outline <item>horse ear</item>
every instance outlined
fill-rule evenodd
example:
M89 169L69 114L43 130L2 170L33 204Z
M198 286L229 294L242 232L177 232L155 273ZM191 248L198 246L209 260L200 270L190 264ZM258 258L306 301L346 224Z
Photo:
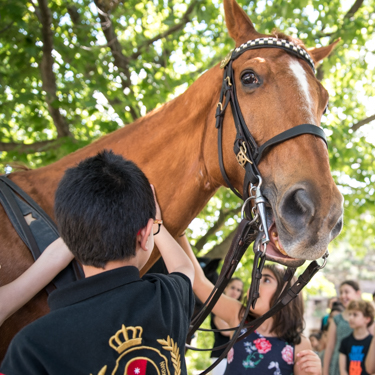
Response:
M307 49L310 55L313 59L315 63L317 63L321 61L329 55L332 51L335 46L341 39L342 38L338 38L338 39L329 45L324 47L317 48L315 47Z
M249 40L258 38L262 35L256 31L250 19L246 13L238 4L235 0L224 0L224 5L225 19L228 31L231 38L235 41L237 45L241 44Z

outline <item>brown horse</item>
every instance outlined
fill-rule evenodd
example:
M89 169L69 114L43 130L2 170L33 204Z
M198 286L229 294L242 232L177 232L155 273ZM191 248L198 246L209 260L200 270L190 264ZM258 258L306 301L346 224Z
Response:
M36 170L13 173L9 177L29 194L53 218L54 193L65 170L79 161L104 149L110 149L136 162L155 186L165 225L174 236L180 234L201 210L219 187L226 185L219 168L215 116L223 75L219 66L215 66L204 74L182 95L148 114L139 120L48 166ZM305 134L279 144L268 151L259 165L263 180L263 193L267 198L272 209L271 226L272 233L270 247L275 257L306 259L316 259L323 255L329 242L339 233L342 223L342 198L331 176L326 145L320 138ZM328 101L328 94L316 78L306 62L281 49L263 48L246 52L233 62L234 76L239 104L245 121L257 143L261 144L285 130L304 123L318 124ZM33 261L29 251L18 237L1 207L0 209L1 238L0 243L0 286L10 282L26 270ZM25 306L6 321L0 329L1 357L15 333L28 323L47 313L46 293L42 291ZM234 0L224 0L226 23L230 35L238 46L249 40L265 36L256 32L249 18ZM223 122L223 160L229 179L234 186L241 191L244 178L244 171L237 162L232 149L235 137L235 129L229 106ZM332 46L310 49L309 54L316 64L331 52ZM158 258L159 254L155 249L149 266ZM256 85L246 85L246 79L256 79ZM275 34L274 37L291 40L288 36ZM283 257L279 250L289 255Z

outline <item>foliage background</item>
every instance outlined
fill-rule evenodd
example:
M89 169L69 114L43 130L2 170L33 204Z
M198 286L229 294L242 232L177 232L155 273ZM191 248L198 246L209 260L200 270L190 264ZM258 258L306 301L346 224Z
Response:
M0 0L0 152L0 162L4 165L15 160L34 168L50 163L106 134L126 125L182 92L203 72L221 60L233 46L225 27L222 4L216 0L124 0ZM331 246L334 260L328 264L325 273L326 278L311 290L312 294L333 294L332 286L350 276L370 280L374 275L374 226L375 104L375 39L374 34L375 0L275 0L247 1L239 0L240 4L250 16L259 32L268 33L274 28L302 39L308 47L326 45L340 37L341 42L332 55L318 68L317 76L331 93L329 110L322 120L329 139L329 150L333 175L345 198L345 224L343 234ZM197 254L222 258L239 219L240 201L228 191L221 188L187 231ZM248 280L252 259L250 251L244 258L238 274Z

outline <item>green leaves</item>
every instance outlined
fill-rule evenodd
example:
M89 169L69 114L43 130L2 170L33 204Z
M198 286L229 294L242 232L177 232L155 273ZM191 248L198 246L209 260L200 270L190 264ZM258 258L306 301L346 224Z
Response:
M225 28L222 3L210 0L131 1L123 2L101 1L103 9L99 11L93 2L86 0L49 0L48 4L52 19L53 49L53 74L56 82L52 102L48 106L46 87L52 83L43 79L43 19L35 2L13 0L2 8L0 38L0 141L14 146L11 151L1 152L0 161L5 164L16 159L35 167L51 163L105 134L127 124L170 99L193 83L201 73L221 60L234 45ZM345 197L345 231L333 246L339 246L341 240L351 244L360 253L365 248L374 248L374 181L375 155L373 142L367 140L368 131L375 128L374 121L366 123L366 119L374 115L375 73L374 0L347 3L340 0L300 0L257 2L241 2L260 33L270 33L275 27L304 41L307 47L326 45L340 37L341 41L330 57L323 62L320 68L323 83L330 93L329 111L322 119L323 126L329 134L329 151L333 175ZM205 243L205 247L197 246L199 254L210 252L227 237L235 227L238 219L239 200L226 190L221 189L196 220L198 230L191 226L192 244ZM58 138L57 125L52 118L50 109L56 109L69 127L72 137ZM252 257L249 253L240 272L251 266ZM51 141L40 146L40 141ZM30 144L27 150L21 144ZM108 31L113 32L108 40Z

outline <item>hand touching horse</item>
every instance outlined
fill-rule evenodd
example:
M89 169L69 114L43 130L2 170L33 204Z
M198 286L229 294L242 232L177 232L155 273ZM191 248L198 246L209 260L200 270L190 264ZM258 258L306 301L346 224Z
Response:
M218 160L217 131L214 120L223 79L223 72L218 65L204 74L182 95L148 114L134 123L112 133L51 165L36 170L13 173L9 177L32 197L53 218L54 192L64 171L78 161L105 149L110 149L136 162L156 188L165 223L172 235L179 235L201 210L219 187L227 184L221 173ZM322 139L310 134L303 134L272 147L263 156L258 166L263 180L263 194L269 202L268 215L271 239L267 251L272 259L281 260L287 264L297 259L317 259L325 253L328 244L340 231L342 224L342 198L331 176L326 145ZM285 50L276 48L260 48L246 51L234 61L232 66L237 98L243 119L258 146L288 129L307 123L319 126L321 117L328 101L328 94L314 75L312 69L306 61ZM26 270L32 262L32 256L17 235L5 214L0 207L1 239L0 243L1 285L8 283ZM26 324L48 312L46 293L42 291L24 307L6 321L0 329L1 357L14 334ZM223 120L222 151L225 170L230 183L241 192L245 173L238 163L233 151L236 134L233 118L229 106ZM257 32L249 18L234 0L224 0L225 16L228 30L237 47L251 40L268 37ZM327 47L309 49L308 53L315 64L326 57L333 48L333 44ZM301 41L276 33L274 39L290 41L306 50ZM160 256L156 248L149 265Z

